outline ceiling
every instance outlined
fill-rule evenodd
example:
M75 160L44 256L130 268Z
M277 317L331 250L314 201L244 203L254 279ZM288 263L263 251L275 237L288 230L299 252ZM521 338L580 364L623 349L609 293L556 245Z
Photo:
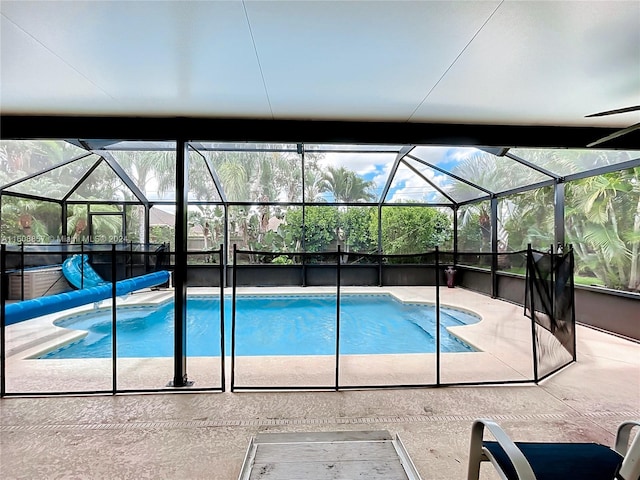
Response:
M640 111L587 119L586 114L640 104L640 1L579 2L575 1L283 1L22 1L1 0L1 46L0 107L2 114L49 115L171 116L279 120L317 120L515 125L625 127L640 121Z

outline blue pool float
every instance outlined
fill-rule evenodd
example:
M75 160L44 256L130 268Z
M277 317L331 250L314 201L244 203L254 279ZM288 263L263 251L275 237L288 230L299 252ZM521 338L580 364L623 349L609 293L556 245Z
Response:
M102 284L77 290L23 301L5 305L5 325L9 325L29 319L110 298L112 294L112 283L102 281ZM163 284L169 280L169 272L164 270L116 282L116 296L122 296L134 291ZM94 272L100 279L98 274Z

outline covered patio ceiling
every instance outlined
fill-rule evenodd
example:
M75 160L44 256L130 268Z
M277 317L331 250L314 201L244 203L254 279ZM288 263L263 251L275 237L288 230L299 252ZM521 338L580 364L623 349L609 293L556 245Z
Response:
M448 1L390 2L259 1L149 2L4 0L0 5L1 47L0 100L3 138L103 138L140 139L209 138L220 141L251 141L420 144L495 146L548 146L581 148L607 135L640 122L640 111L587 118L587 114L640 105L640 3L631 1L583 2L501 1L466 2ZM603 148L635 148L640 142L637 130L603 144Z

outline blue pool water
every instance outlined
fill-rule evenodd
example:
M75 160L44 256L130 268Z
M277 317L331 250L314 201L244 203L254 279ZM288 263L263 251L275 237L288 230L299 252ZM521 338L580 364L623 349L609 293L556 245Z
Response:
M236 355L334 355L336 344L336 296L261 296L238 296L236 306ZM411 304L400 302L388 295L342 295L341 300L340 329L340 354L355 354L435 353L435 313L433 305ZM117 356L122 357L173 357L173 302L154 307L128 307L118 309L117 326ZM107 358L112 356L112 311L96 311L56 321L58 326L76 330L88 330L88 335L81 340L44 355L39 358ZM188 297L187 308L187 356L220 356L220 303L218 297ZM445 327L476 323L480 318L461 311L442 308L441 313L441 352L473 351L473 349L447 333ZM231 299L225 301L225 354L230 356L231 318Z

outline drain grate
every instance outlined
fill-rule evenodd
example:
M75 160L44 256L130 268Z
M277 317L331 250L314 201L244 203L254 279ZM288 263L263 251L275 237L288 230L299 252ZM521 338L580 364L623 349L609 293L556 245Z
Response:
M78 424L4 425L0 425L0 432L25 431L91 430L134 430L157 429L178 429L232 427L252 427L302 425L326 425L341 424L345 425L415 423L446 422L471 422L479 417L466 415L416 415L410 416L345 417L325 418L265 419L235 420L219 419L187 421L136 422L118 423ZM640 412L594 412L582 414L575 413L487 415L498 421L536 420L551 420L612 417L627 419L640 417Z

